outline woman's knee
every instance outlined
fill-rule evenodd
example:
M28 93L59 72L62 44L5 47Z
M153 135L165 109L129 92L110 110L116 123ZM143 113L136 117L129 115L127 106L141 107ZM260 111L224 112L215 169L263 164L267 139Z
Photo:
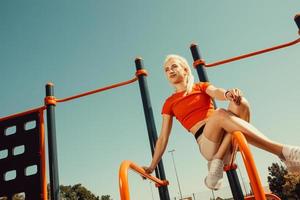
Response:
M229 105L228 110L232 113L245 120L249 121L250 117L250 107L249 103L246 98L242 97L240 104L238 105L231 101Z
M218 119L221 120L226 119L224 118L228 117L229 114L227 110L222 108L217 108L219 109L216 109L213 115L213 117Z
M248 101L245 97L242 97L239 107L240 105L241 109L250 111L250 105Z

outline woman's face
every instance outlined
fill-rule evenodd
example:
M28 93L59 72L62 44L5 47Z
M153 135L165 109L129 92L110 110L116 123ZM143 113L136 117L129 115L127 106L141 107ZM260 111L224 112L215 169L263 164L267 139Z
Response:
M177 84L184 81L187 74L187 69L183 67L183 66L179 60L177 59L172 58L165 64L164 69L165 73L167 77L167 78L171 84Z

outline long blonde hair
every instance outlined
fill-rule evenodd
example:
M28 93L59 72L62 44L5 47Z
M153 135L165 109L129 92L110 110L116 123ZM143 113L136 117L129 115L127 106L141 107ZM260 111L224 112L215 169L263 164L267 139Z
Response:
M173 54L167 56L164 62L164 67L168 61L172 59L174 59L178 60L181 66L182 67L186 69L187 69L187 77L186 79L187 83L186 94L188 94L192 91L194 83L194 77L191 71L191 69L186 59L181 56Z

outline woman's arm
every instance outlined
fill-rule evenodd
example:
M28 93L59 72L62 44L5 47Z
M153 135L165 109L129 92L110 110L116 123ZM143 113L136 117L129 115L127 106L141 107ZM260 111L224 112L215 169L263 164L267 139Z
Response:
M226 90L222 88L218 88L212 85L209 85L206 90L206 93L213 98L214 98L218 100L227 100L227 98L225 96Z
M226 100L233 101L237 104L240 104L241 99L242 95L242 93L239 89L235 88L234 89L226 90L222 88L218 88L212 85L209 85L206 90L206 93L213 98L217 99L218 100Z
M173 117L169 115L165 114L163 114L161 131L158 139L156 143L154 154L152 160L152 161L149 167L143 167L148 174L152 173L161 159L164 152L166 148L171 131L173 119Z

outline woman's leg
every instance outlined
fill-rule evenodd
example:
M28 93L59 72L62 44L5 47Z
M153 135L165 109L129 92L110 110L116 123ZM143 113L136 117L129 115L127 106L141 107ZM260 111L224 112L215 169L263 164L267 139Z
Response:
M228 111L232 113L238 117L248 122L250 121L250 107L248 101L244 98L242 98L240 105L238 105L231 101L229 104L228 109ZM232 135L230 133L226 133L223 138L219 148L217 152L214 156L213 159L222 159L224 158L226 154L230 154L231 148ZM227 162L229 161L228 159Z
M287 166L289 171L299 171L300 167L300 148L298 147L284 146L269 139L265 136L258 130L248 122L246 122L250 120L250 111L246 101L243 98L243 103L239 106L230 104L229 110L221 109L216 110L214 114L210 117L204 129L203 134L207 139L213 142L218 143L222 142L219 147L210 164L209 174L205 179L205 183L208 188L213 189L218 189L221 184L223 176L223 159L231 144L231 139L232 135L227 133L231 133L235 131L241 131L245 136L248 142L258 147L274 154L278 156L283 160L288 159L285 163ZM226 133L223 133L225 129Z
M220 188L222 182L223 176L223 169L224 163L227 164L229 163L232 149L231 147L232 145L232 136L230 133L226 133L223 128L218 128L218 129L214 131L218 131L218 133L214 132L213 134L217 136L216 140L214 141L220 141L221 143L212 158L212 161L209 162L209 171L208 175L205 179L204 181L206 186L211 189L215 189L216 190ZM235 103L231 102L229 104L228 108L228 112L229 112L236 116L245 120L245 121L249 121L250 119L250 110L248 102L243 98L240 105L236 105ZM209 139L209 133L206 129L206 131L204 136ZM212 127L208 127L209 130Z
M258 147L274 154L283 159L282 152L283 145L270 140L266 137L258 130L254 126L250 124L246 121L236 116L230 112L224 109L218 109L209 119L204 129L203 134L210 140L217 143L223 140L222 139L224 134L222 130L224 130L229 133L236 131L242 131L245 136L248 142Z

